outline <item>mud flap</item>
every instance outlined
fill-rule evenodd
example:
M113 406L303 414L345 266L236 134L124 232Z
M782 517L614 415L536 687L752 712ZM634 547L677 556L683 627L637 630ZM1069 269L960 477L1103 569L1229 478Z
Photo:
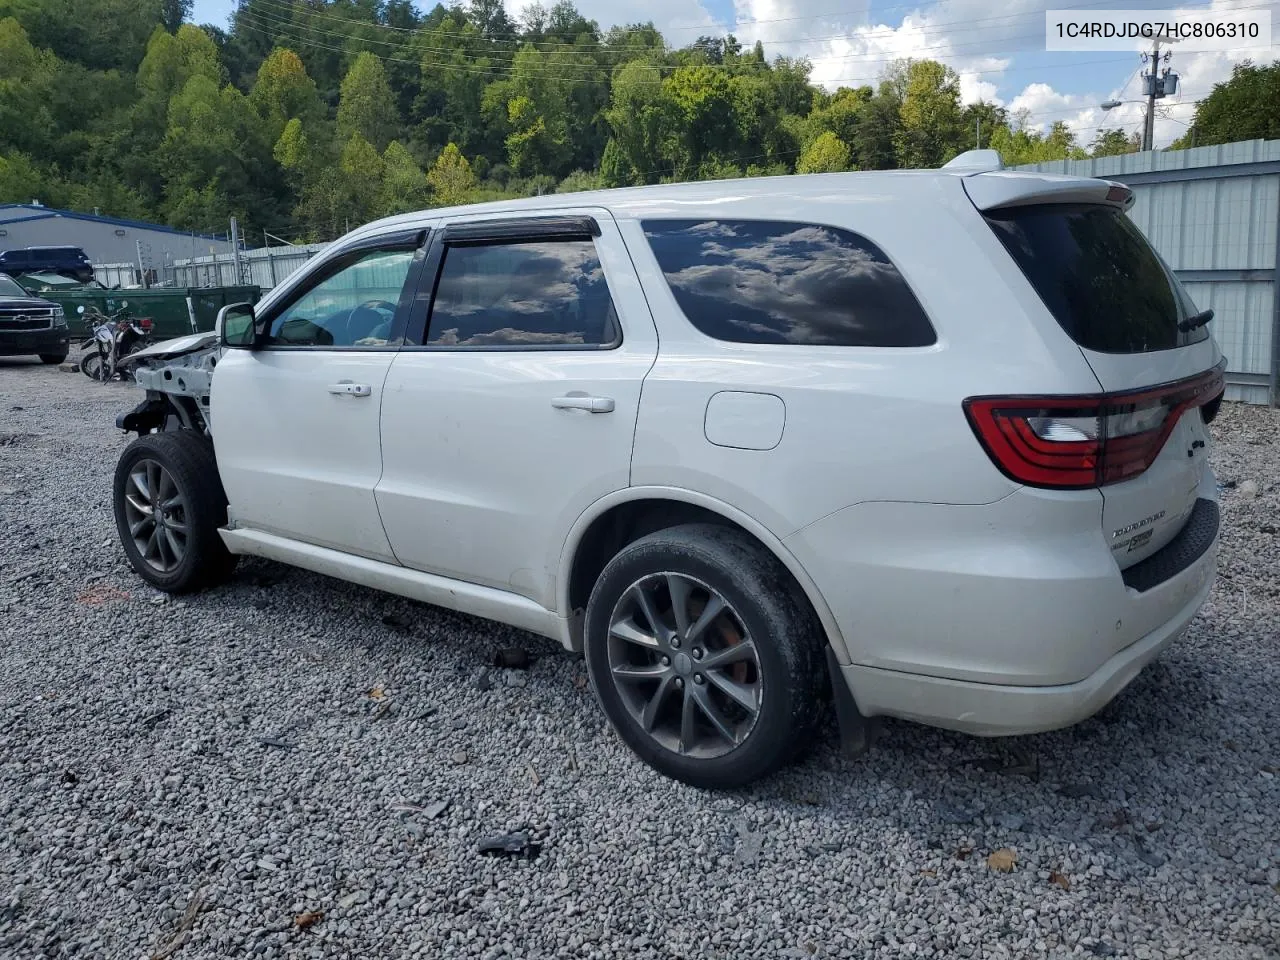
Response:
M837 719L842 748L847 757L855 758L868 752L874 744L880 729L880 719L876 717L867 717L861 714L847 685L843 679L839 663L829 644L825 650L829 676L832 690L832 699Z

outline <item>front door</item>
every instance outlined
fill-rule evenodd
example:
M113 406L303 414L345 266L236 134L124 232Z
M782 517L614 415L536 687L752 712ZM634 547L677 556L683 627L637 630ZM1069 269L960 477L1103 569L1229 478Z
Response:
M422 260L420 233L361 246L329 257L278 302L269 305L260 319L268 323L268 341L255 350L227 349L212 380L211 425L220 475L229 499L231 524L380 560L395 562L373 495L383 466L378 419L384 383L403 332L411 297L404 295Z
M555 610L555 572L569 528L594 501L629 484L631 454L642 383L657 354L656 333L642 291L614 221L606 211L593 209L511 219L457 218L441 226L426 262L408 342L395 357L385 388L382 415L384 470L376 498L397 558L407 567L517 593Z

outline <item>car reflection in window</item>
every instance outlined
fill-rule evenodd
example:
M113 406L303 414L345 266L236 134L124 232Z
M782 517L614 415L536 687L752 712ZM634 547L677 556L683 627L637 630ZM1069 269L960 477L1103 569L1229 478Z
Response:
M674 296L687 317L702 333L723 341L834 346L921 346L936 342L932 326L898 270L875 244L849 231L821 225L770 221L660 221L645 221L644 229Z
M455 246L448 249L432 309L427 344L441 346L605 345L617 341L616 315L598 256L591 241L551 241L475 246Z

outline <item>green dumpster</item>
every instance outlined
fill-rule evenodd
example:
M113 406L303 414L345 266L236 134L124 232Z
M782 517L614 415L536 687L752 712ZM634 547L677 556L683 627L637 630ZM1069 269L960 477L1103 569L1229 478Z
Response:
M33 283L26 288L33 294L63 305L73 332L87 332L87 326L78 317L78 307L94 308L108 316L126 308L134 318L151 318L155 340L163 340L213 330L219 310L230 304L245 302L255 303L261 298L261 289L256 286L194 288L106 289L98 285L79 285L69 286Z

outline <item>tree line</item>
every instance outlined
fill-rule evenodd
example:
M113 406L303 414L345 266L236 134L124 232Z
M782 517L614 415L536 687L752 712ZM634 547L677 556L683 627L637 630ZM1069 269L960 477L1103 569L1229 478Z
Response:
M1134 152L1137 136L1112 128L1083 146L1061 120L1040 133L1034 117L1014 115L992 103L962 104L956 72L933 60L891 63L876 83L827 91L810 82L809 62L743 47L733 36L706 37L675 47L650 23L601 29L566 0L548 8L534 2L513 20L498 0L477 0L420 14L410 0L240 0L227 29L188 24L191 0L0 0L0 202L23 201L160 222L202 232L225 232L228 216L238 216L249 230L302 239L327 239L377 216L429 206L611 186L772 174L937 166L975 145L997 149L1009 164ZM1245 66L1202 105L1193 128L1199 145L1276 129L1280 69Z

